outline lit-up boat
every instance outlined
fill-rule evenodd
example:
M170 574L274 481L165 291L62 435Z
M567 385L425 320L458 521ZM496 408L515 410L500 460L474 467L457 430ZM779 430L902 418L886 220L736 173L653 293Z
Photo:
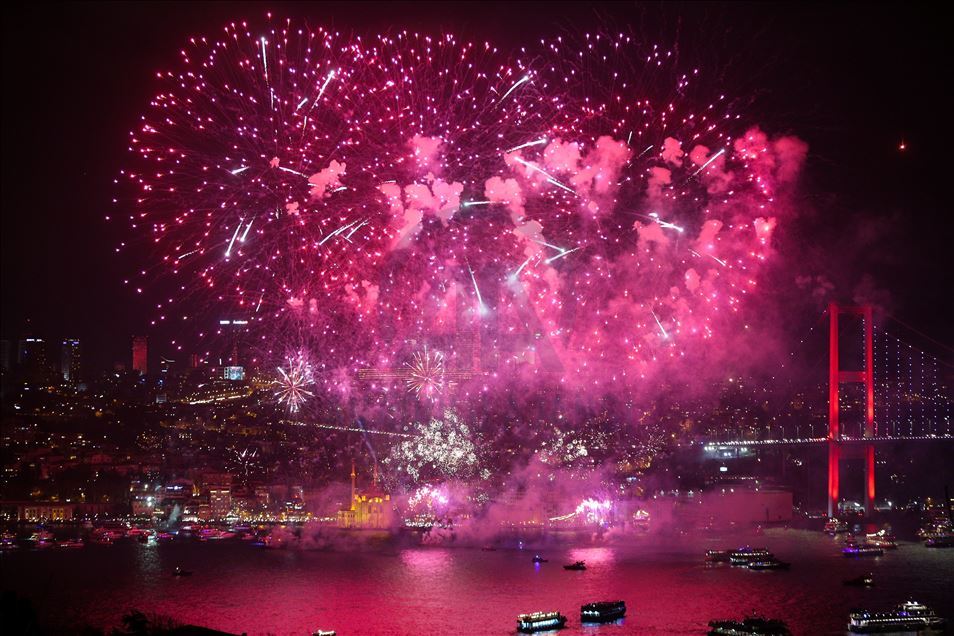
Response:
M854 557L877 556L882 556L884 552L882 548L864 544L860 545L854 545L846 546L842 551L843 555L850 558Z
M792 564L781 561L773 557L770 558L759 559L748 562L748 568L751 570L772 570L789 569Z
M779 620L754 616L747 617L741 621L723 620L709 622L710 630L708 636L792 636L785 623Z
M58 541L56 543L57 547L64 548L81 548L85 546L84 542L80 540L74 539L68 539L64 540Z
M312 636L336 636L336 631L332 630L322 630L318 629L320 630L315 631Z
M850 633L870 634L875 633L917 634L942 633L946 623L945 619L936 615L933 611L923 604L913 601L908 601L898 606L892 611L882 613L866 611L851 612L848 628Z
M753 548L746 546L729 553L729 560L732 565L746 565L750 562L756 560L771 558L774 556L766 548Z
M521 633L533 633L545 631L562 629L566 624L567 618L559 612L534 612L536 613L524 614L519 615L517 619L517 631Z
M547 561L549 560L544 558L539 555L535 555L532 559L533 564L534 563L542 563L549 562Z
M581 606L581 623L600 623L611 622L623 618L626 612L626 608L625 601L604 601L591 603Z
M705 556L706 562L729 562L731 550L707 550Z
M836 518L830 518L826 523L823 531L831 535L848 532L849 528L847 523L839 520Z

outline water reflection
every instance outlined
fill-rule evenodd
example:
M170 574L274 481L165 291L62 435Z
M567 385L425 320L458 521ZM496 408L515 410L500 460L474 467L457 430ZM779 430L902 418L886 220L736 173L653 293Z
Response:
M435 575L443 572L448 569L452 562L452 556L449 550L445 549L408 549L400 552L401 561L411 570L417 573L429 575Z
M612 548L602 547L588 547L584 548L576 548L572 549L568 552L571 561L583 561L589 567L596 565L607 565L612 564L615 560L615 552Z

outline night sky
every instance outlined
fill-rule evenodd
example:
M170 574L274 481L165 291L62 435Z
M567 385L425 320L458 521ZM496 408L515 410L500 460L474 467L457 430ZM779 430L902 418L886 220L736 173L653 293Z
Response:
M126 138L155 89L154 71L174 67L181 44L191 35L219 33L225 21L256 18L267 11L346 29L444 30L509 47L559 33L591 30L627 31L677 49L710 73L721 73L728 94L750 98L749 117L771 134L796 134L811 147L799 201L805 210L796 226L784 228L779 250L788 271L772 280L793 287L795 275L824 275L835 284L840 298L850 302L857 292L877 300L892 314L949 346L951 324L950 125L951 112L949 40L942 20L910 5L885 6L632 4L486 3L475 4L331 3L307 4L134 4L34 6L4 11L4 50L2 285L2 337L15 340L28 332L46 338L78 337L84 341L87 364L97 369L127 358L131 334L146 333L152 300L121 283L146 263L116 256L113 249L127 227L125 221L106 223L103 216L113 212L114 178L127 159ZM818 308L807 301L795 311L811 312Z

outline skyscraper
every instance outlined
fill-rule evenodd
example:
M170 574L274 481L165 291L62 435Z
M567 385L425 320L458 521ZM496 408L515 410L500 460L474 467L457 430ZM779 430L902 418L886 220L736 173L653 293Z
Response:
M147 338L144 336L134 336L132 342L132 369L142 375L147 374Z
M27 383L42 384L50 381L51 369L47 358L46 343L43 339L30 337L21 339L19 343L17 360L21 376Z
M80 341L77 339L68 339L62 340L61 351L61 361L60 370L63 381L67 384L75 385L80 382L80 366L81 356Z

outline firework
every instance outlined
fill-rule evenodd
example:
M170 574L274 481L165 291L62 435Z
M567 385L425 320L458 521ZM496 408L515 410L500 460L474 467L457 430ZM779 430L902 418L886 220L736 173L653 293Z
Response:
M433 398L443 390L445 369L443 355L439 352L430 351L425 347L423 351L415 353L411 362L407 364L409 374L406 382L408 390L420 398Z
M159 72L160 89L129 142L136 165L122 174L135 188L129 217L134 231L148 236L179 286L182 319L194 316L194 305L219 304L250 318L249 328L264 344L263 358L280 355L283 333L305 339L320 356L313 371L321 390L345 391L360 369L391 369L403 355L400 343L492 327L508 368L493 369L494 384L475 373L462 397L514 386L507 378L531 380L558 373L563 385L608 390L637 387L659 367L709 353L720 334L731 333L745 298L755 293L758 273L772 254L772 236L786 211L781 199L796 176L806 147L794 138L772 138L744 121L737 102L712 89L700 70L680 67L679 55L624 35L545 40L536 50L501 51L489 44L415 33L361 37L269 21L263 24L230 24L221 40L193 39L182 51L178 70ZM434 398L446 386L443 358L426 350L410 363L407 389L421 398ZM157 303L160 320L175 314L174 299ZM294 392L280 400L297 409L306 393Z
M297 413L308 398L313 396L313 392L308 388L314 384L314 380L311 367L302 353L298 353L288 358L286 368L278 367L279 378L276 382L277 388L274 394L279 403L285 405L290 413Z
M415 437L399 443L393 447L387 461L394 466L398 473L405 473L410 480L415 482L437 476L464 479L474 475L478 466L476 439L473 430L453 410L446 410L441 418L433 418L427 422L414 424Z

